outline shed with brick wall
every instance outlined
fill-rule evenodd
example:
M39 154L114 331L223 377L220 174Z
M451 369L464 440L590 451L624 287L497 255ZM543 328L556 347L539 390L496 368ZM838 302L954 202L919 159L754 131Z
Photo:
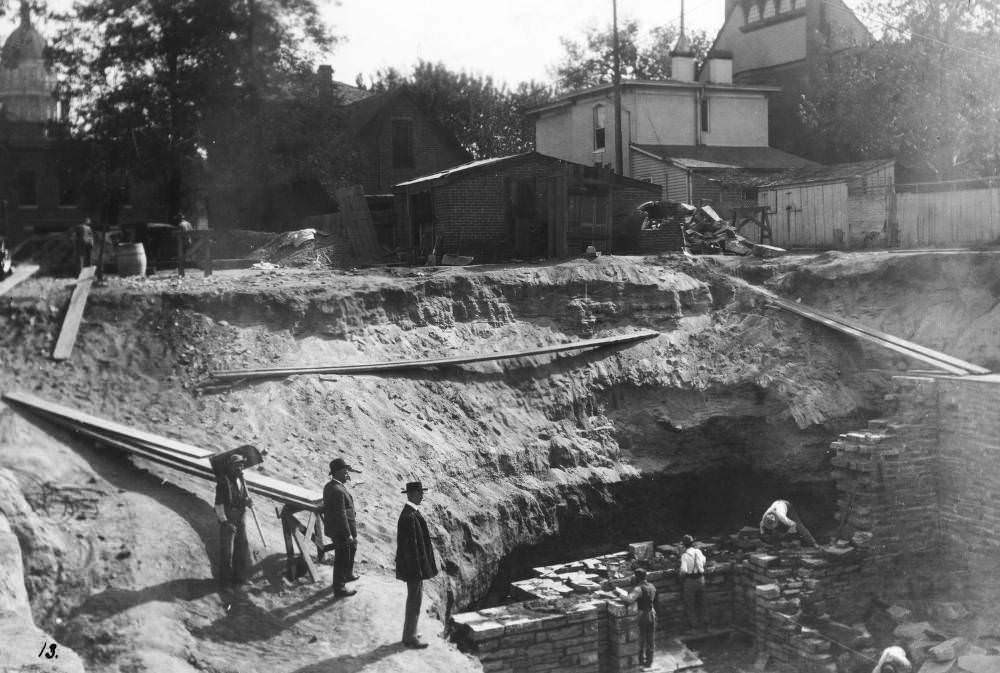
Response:
M394 188L397 216L396 240L399 246L411 250L413 260L425 258L428 253L473 256L479 263L511 258L564 257L582 252L590 244L599 250L638 251L640 219L635 207L659 195L659 186L608 173L600 168L581 165L533 152L521 154L475 161L398 184ZM609 227L608 211L614 211Z

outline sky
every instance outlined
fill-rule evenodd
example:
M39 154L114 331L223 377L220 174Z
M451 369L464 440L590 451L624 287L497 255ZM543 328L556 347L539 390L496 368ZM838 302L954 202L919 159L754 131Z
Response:
M359 73L367 78L391 66L407 75L419 59L443 63L452 70L492 76L496 82L514 86L526 80L552 81L551 72L563 57L562 36L580 41L588 27L603 27L611 24L612 0L316 0L326 21L343 40L328 54L319 55L317 61L333 65L335 79L352 84ZM636 18L642 34L654 27L680 21L682 0L617 0L619 19ZM725 0L685 0L685 25L694 30L705 30L712 38L722 26ZM0 40L5 39L16 23L18 0L7 0L12 11L0 21ZM48 6L66 10L71 0L48 0ZM865 20L859 9L865 0L845 0Z
M348 39L337 46L328 58L337 80L352 83L358 73L369 75L391 66L406 73L421 59L432 62L442 62L452 70L492 76L495 81L511 85L530 80L546 81L564 53L559 37L582 38L586 29L611 24L612 0L402 0L321 0L327 20L337 34L346 35ZM619 19L636 18L642 33L653 27L680 21L681 0L618 0ZM704 29L714 36L723 23L724 0L686 0L685 5L685 25L695 29Z

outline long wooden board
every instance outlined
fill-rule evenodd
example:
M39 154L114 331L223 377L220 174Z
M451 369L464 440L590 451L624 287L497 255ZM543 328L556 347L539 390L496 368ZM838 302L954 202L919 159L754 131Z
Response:
M660 334L654 330L643 330L633 334L592 339L519 351L472 355L463 355L432 359L410 360L311 367L235 370L217 370L210 373L211 377L218 380L237 380L255 378L265 378L307 374L359 374L390 371L399 371L425 367L451 365L496 360L529 357L544 354L625 344L652 338Z
M18 264L13 270L11 275L2 281L0 281L0 295L4 294L25 280L29 278L39 271L40 266L35 264Z
M837 331L877 344L911 358L918 360L955 375L962 376L973 374L986 374L990 371L976 365L962 361L902 339L879 333L838 318L833 317L780 298L769 297L770 302L783 309L819 323Z
M96 270L96 266L89 266L83 268L80 272L65 315L59 336L51 357L56 360L64 360L69 358L75 343L83 313Z
M5 393L2 399L22 406L63 427L147 459L214 481L215 477L208 460L213 452L188 444L132 428L57 404L27 393ZM285 482L278 479L249 470L244 474L248 490L279 502L314 511L318 510L322 504L321 492Z

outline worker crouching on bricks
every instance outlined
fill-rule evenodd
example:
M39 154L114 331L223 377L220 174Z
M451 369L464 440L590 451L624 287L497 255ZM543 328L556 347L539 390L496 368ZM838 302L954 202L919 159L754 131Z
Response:
M653 584L647 581L647 574L646 570L639 568L634 571L635 587L631 592L626 592L620 588L615 588L616 594L627 604L637 603L638 612L639 644L640 648L639 653L640 665L645 668L652 667L655 648L656 612L655 608L657 592Z
M884 649L872 673L910 673L912 666L907 657L905 650L898 646L891 646Z
M243 475L244 456L236 453L229 457L226 471L219 479L216 486L215 509L220 525L220 547L219 580L223 587L238 586L246 582L250 565L250 553L246 527L246 519L247 509L252 506Z
M764 514L760 522L759 529L763 541L771 543L776 542L788 535L798 535L804 544L814 547L819 545L806 527L790 502L786 500L775 500Z

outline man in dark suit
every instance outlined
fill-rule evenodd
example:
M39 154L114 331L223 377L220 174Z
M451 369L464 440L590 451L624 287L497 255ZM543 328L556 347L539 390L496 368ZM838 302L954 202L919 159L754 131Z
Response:
M331 479L324 488L324 522L326 534L334 541L334 560L333 583L335 596L345 597L357 594L356 590L348 590L345 583L359 579L353 574L354 560L357 544L356 515L353 498L346 486L350 472L355 472L343 458L336 458L329 463Z
M396 576L407 583L407 595L402 643L407 647L419 649L426 648L427 644L417 637L417 628L422 600L422 581L437 576L438 570L427 524L419 507L425 491L420 481L408 482L404 491L408 499L398 520L397 535Z
M249 544L246 529L246 509L252 505L243 476L244 456L237 452L230 456L226 470L217 481L215 501L215 509L220 525L220 557L219 578L223 586L238 585L245 583L250 560Z

